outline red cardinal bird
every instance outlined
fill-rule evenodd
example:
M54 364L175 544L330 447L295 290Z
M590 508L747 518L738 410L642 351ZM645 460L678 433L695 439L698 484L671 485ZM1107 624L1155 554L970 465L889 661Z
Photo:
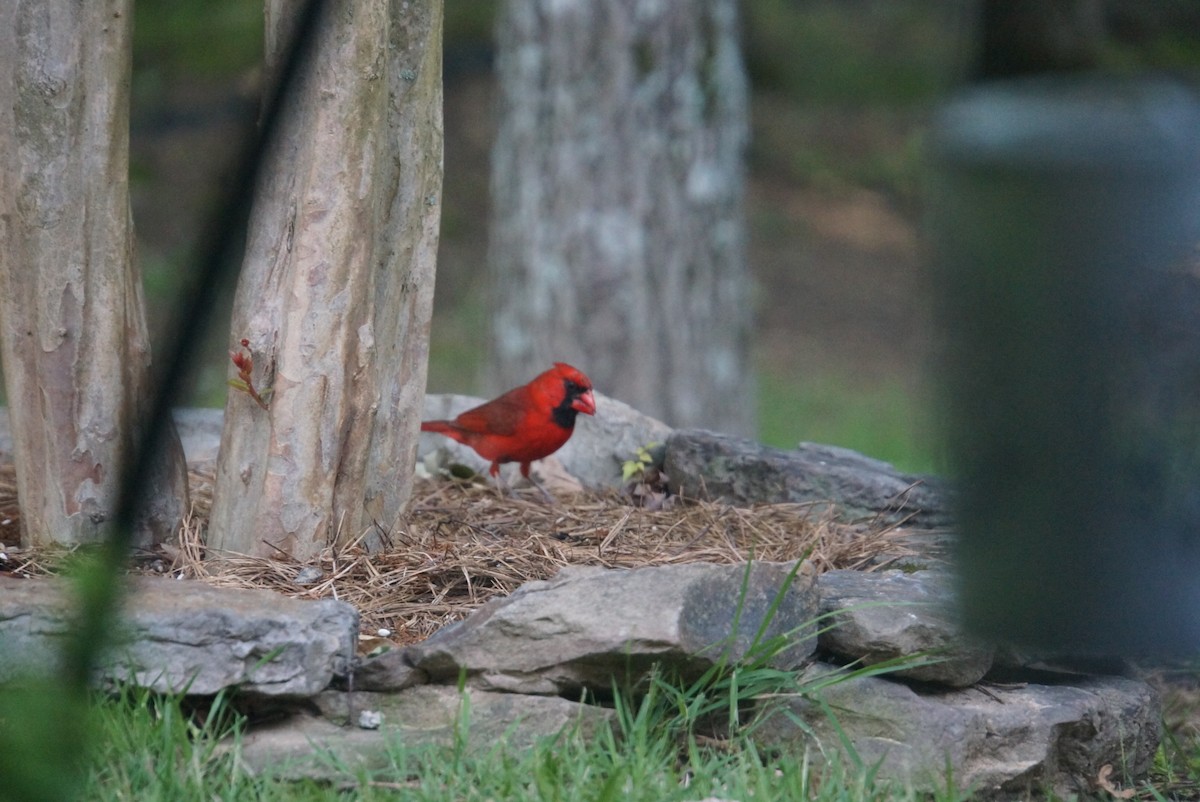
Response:
M525 385L512 389L495 399L464 412L452 421L440 420L422 422L421 430L439 433L471 447L482 457L491 461L489 473L499 481L499 467L502 463L519 462L521 474L551 500L549 493L530 478L530 463L553 454L571 437L578 412L593 416L596 410L591 381L581 371L565 363L555 363L554 367L544 372Z

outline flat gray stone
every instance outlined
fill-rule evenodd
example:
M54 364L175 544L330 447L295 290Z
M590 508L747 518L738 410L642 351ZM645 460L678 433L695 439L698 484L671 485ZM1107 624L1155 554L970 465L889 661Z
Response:
M391 694L325 692L315 699L322 716L298 714L266 726L252 728L242 739L241 759L247 768L256 773L285 778L344 779L358 771L387 771L391 765L387 750L401 743L405 748L452 745L459 733L466 733L468 752L484 751L502 743L514 750L527 749L542 739L556 737L565 732L575 732L589 740L615 723L614 711L554 697L534 697L467 689L467 708L459 691L451 686L422 686ZM378 729L363 729L356 726L364 711L378 715ZM461 728L464 710L470 714L466 728Z
M1093 784L1104 764L1112 765L1118 779L1126 772L1137 778L1148 770L1161 737L1159 700L1150 685L1122 677L1076 677L1067 685L1025 683L942 691L877 677L858 678L835 683L801 698L770 702L765 721L754 737L767 747L800 749L812 745L825 754L844 752L842 733L848 738L859 758L868 766L878 766L878 775L932 794L946 788L948 768L958 791L1026 798L1049 791L1066 798L1095 791ZM805 670L801 678L812 686L839 674L839 669L819 663ZM837 718L835 725L813 698L822 698Z
M174 408L173 417L188 464L210 465L214 470L219 449L223 425L223 408Z
M343 673L355 650L358 628L358 611L344 602L295 600L266 590L219 588L199 582L157 577L131 577L121 616L120 631L97 681L126 682L158 691L208 695L233 686L245 693L273 696L310 696L327 687L335 673ZM23 673L58 670L62 642L72 610L68 584L55 578L23 579L0 578L0 683L17 678Z
M685 564L625 570L584 567L565 568L551 580L528 582L507 598L490 602L464 621L453 624L411 648L412 663L436 681L455 681L463 671L474 687L523 693L573 696L583 689L610 692L614 681L638 686L656 663L685 678L698 676L720 659L724 648L733 661L744 659L794 564L753 562L747 579L746 565ZM766 628L767 638L805 628L771 662L782 669L798 666L814 652L817 603L812 570L803 565ZM747 582L744 603L738 613L743 584Z
M615 399L596 393L597 411L595 416L579 416L574 433L568 443L554 455L568 472L588 488L620 487L622 463L633 457L639 447L655 442L664 443L672 430L669 426ZM223 408L175 408L173 417L187 461L192 466L213 468L218 455L223 425ZM418 458L423 460L435 451L441 451L453 461L466 465L478 472L486 471L489 464L469 448L442 436L427 433L420 436ZM486 400L472 396L430 394L425 399L424 419L450 418ZM0 407L0 464L13 462L12 441L7 407Z
M335 686L343 690L375 692L385 692L398 691L426 683L430 680L425 672L413 666L409 648L387 650L381 654L354 661L351 673L335 677Z
M829 627L820 634L820 647L843 659L868 665L925 655L938 661L894 672L898 676L957 687L969 686L980 680L992 667L994 648L970 637L957 622L953 607L954 593L951 577L941 572L921 571L909 574L896 570L875 573L850 570L834 570L822 574L817 580L821 601L821 613L829 615Z
M945 526L950 520L944 484L935 477L905 474L890 465L842 447L806 443L791 451L764 446L756 442L703 430L675 430L667 440L665 467L671 490L689 497L719 499L738 506L759 503L827 503L840 519L852 521L881 519L890 522L906 521L919 526Z

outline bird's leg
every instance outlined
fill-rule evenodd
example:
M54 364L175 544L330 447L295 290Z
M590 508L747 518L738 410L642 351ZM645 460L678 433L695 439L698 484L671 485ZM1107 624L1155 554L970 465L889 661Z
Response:
M489 474L494 477L497 490L502 498L513 496L512 491L508 488L501 475L498 462L493 462L489 469Z
M558 502L556 498L530 475L530 463L521 463L520 468L521 475L531 484L540 491L545 502L549 505L557 506Z

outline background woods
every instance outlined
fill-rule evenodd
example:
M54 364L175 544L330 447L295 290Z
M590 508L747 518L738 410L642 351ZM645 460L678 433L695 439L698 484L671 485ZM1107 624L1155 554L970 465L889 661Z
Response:
M1092 65L1120 69L1130 65L1182 68L1194 63L1195 8L1187 3L1070 2L1035 5L983 4L977 9L939 0L879 3L786 2L782 0L752 0L736 7L715 3L695 7L701 18L713 23L689 33L663 17L662 35L641 50L641 61L612 64L606 74L616 87L619 75L672 63L676 51L681 59L671 70L681 88L709 85L683 76L698 64L705 70L723 64L737 72L730 44L717 45L739 29L730 15L741 14L740 43L749 78L749 136L745 196L745 258L736 257L738 235L733 234L713 283L701 281L704 236L682 235L680 241L699 249L680 264L693 275L650 305L643 308L650 289L634 289L648 274L634 269L624 280L614 270L631 266L631 259L617 258L608 267L577 278L584 282L602 280L621 293L603 321L607 334L557 336L571 349L593 341L604 344L592 358L626 366L644 367L666 359L648 381L631 368L612 372L611 388L616 395L666 397L663 385L680 386L695 396L702 389L743 399L731 403L746 422L757 415L759 437L769 443L788 447L803 438L852 446L910 469L933 469L938 458L924 425L927 406L920 377L929 339L916 230L923 204L919 176L921 145L930 106L949 89L972 75L1036 68L1039 62L1053 66ZM165 321L159 319L172 293L187 284L182 266L195 242L196 222L225 180L230 138L255 116L264 79L262 67L265 35L262 13L251 3L143 2L130 9L121 3L105 6L104 39L83 45L82 59L108 59L106 68L127 76L129 55L123 43L133 39L133 79L114 83L115 96L106 101L101 93L93 93L92 110L109 103L122 108L126 91L133 107L129 188L138 225L135 234L145 273L151 330ZM533 190L516 191L508 198L489 201L489 176L520 176L516 163L504 155L528 151L507 133L502 119L519 119L522 102L561 115L560 106L513 86L498 92L494 65L505 63L498 42L518 42L520 15L494 16L503 5L451 1L448 5L446 63L448 152L445 198L435 206L441 214L440 271L431 345L430 386L432 390L484 391L487 379L502 374L506 337L491 332L517 329L503 322L538 306L505 299L558 297L544 289L526 293L518 265L535 265L555 264L563 248L590 251L589 264L605 254L596 243L635 242L637 237L606 238L593 221L612 218L561 203L561 192L543 197L593 223L553 246L545 236L530 238L522 246L511 230L518 214L531 217L520 200ZM108 209L104 234L111 239L103 265L116 279L93 289L109 308L125 310L121 331L130 335L109 349L100 335L78 345L97 352L76 362L80 371L122 376L123 392L137 388L149 338L140 335L137 268L132 253L122 175L123 120L117 114L111 149L75 148L73 152L110 160L87 171L89 178L108 174L94 201L79 197L97 212ZM193 403L216 405L225 401L229 346L245 335L258 355L256 366L301 387L296 358L287 354L300 340L273 342L269 298L284 285L255 285L254 270L276 258L262 236L288 220L286 208L269 213L264 204L250 237L247 272L234 326L217 323L205 358L194 365ZM1002 59L987 36L977 37L975 10L980 10L995 32L1020 22L1021 30L1047 33L1026 38L1027 47ZM136 414L137 391L121 402L119 393L75 406L70 412L110 420ZM91 445L29 441L30 427L20 423L18 447L28 453L63 454L90 447L99 453L116 442L105 432ZM365 491L362 513L383 521L405 495L403 477L394 488ZM421 353L397 360L386 403L401 403L397 392L416 392ZM259 424L231 438L230 452L240 447L265 454L308 449L302 442L266 444ZM734 374L684 377L678 347L685 341L691 349L726 357L695 360L707 371L720 364L735 366ZM45 312L27 299L40 291L24 283L7 293L6 319L15 322ZM731 211L726 224L707 226L705 234L737 232L736 167L722 167L734 179L721 190L731 192L716 205ZM20 234L21 211L10 231L12 258L45 258L44 245ZM10 26L13 47L5 51L16 56L20 42L42 45L35 20L49 20L44 10L28 14L29 26ZM617 173L632 186L654 167L596 160L599 179ZM732 119L727 147L711 152L731 154L741 149L737 120L737 78L724 82L733 89L723 96ZM310 447L306 461L339 467L333 485L371 470L339 461L331 454L313 455ZM343 346L325 343L332 363L316 370L331 377L357 358ZM4 352L10 372L40 356L9 337ZM91 476L75 477L56 468L50 472L75 480L76 491L63 497L80 499L99 486ZM288 411L284 400L269 415L279 417L280 433L287 429L283 415L295 420L312 412L309 402ZM423 301L419 292L395 324L421 326ZM588 326L591 309L583 301L557 299L541 308L589 310L576 323ZM571 203L594 201L611 208L619 196L598 186L596 191ZM376 413L350 412L356 402L347 401L334 416L339 422L362 421ZM386 378L358 376L340 387L350 395ZM361 218L366 228L383 230L386 211L376 208ZM43 159L31 151L22 157L44 164L39 181L66 163ZM1075 19L1082 37L1060 39L1050 34ZM181 474L176 457L167 457L164 481L179 483ZM670 312L670 305L676 303L709 326L684 326L684 311ZM376 238L364 246L386 262L388 244ZM399 67L399 89L406 89L412 76L433 74ZM31 500L38 497L37 478L29 473L21 479ZM666 228L639 235L644 243L666 242ZM8 392L15 397L31 391L16 378L9 378ZM563 116L559 145L570 141L572 120ZM670 44L692 41L709 36L700 51ZM427 217L423 249L432 249L434 236ZM724 345L702 346L699 334L723 339ZM667 259L651 258L665 276L682 268L661 265ZM510 248L524 248L527 256L515 260L503 255ZM398 455L394 441L382 450L386 463ZM602 294L598 285L577 296L592 301ZM587 87L577 77L575 86L562 85L564 96ZM670 83L656 78L642 86L643 93ZM31 503L31 509L71 506L52 499L50 504ZM89 427L63 419L62 425L86 434ZM309 522L306 538L329 523ZM742 265L749 272L736 282L728 280ZM633 159L631 148L616 148L617 155ZM746 399L756 397L756 410L746 411ZM674 204L663 194L655 209ZM625 36L615 24L607 29L611 36ZM9 11L21 18L25 6L18 4ZM696 62L696 52L707 53L715 58ZM28 108L12 105L13 114L28 114ZM49 316L38 325L56 331ZM9 131L28 134L15 120ZM491 281L479 280L490 262ZM78 274L85 279L102 275L91 270ZM551 330L545 320L530 328ZM669 246L662 253L677 253L682 246ZM103 217L94 213L87 218L94 224ZM341 491L325 488L328 499ZM495 383L512 383L515 379L491 379ZM161 513L173 519L180 509ZM137 18L131 35L131 12ZM608 177L615 192L620 183ZM560 69L564 81L573 74ZM491 310L510 309L492 317ZM117 344L133 350L124 355ZM404 136L393 130L397 144ZM700 143L687 149L704 151ZM655 185L644 182L642 192ZM237 395L232 404L247 400ZM392 436L376 431L385 441Z
M929 106L965 70L970 24L956 2L851 3L756 1L737 5L739 37L748 75L743 277L733 291L747 302L743 311L713 305L710 337L724 336L749 355L734 367L749 369L739 389L763 441L782 447L807 439L856 447L914 470L933 468L933 451L923 430L920 373L926 335L916 234L920 137ZM254 113L261 22L238 3L192 9L190 3L139 6L139 77L134 108L134 200L148 281L155 292L170 293L189 235L188 223L220 184L224 145L241 114ZM446 4L446 175L430 362L430 391L483 393L500 388L487 345L493 338L491 311L507 291L486 275L495 215L516 214L516 199L496 209L489 192L500 105L496 72L496 14L502 4L453 1ZM670 310L646 312L634 301L611 312L639 357L661 347L661 333L681 324ZM196 400L209 405L223 403L230 336L218 336L206 348L211 357L196 366ZM173 32L204 30L215 48L175 42ZM739 345L731 333L739 320L750 326ZM631 277L620 297L636 296L639 277ZM662 304L685 303L678 293L662 298ZM170 206L159 201L164 190L173 194ZM619 176L631 186L643 176Z

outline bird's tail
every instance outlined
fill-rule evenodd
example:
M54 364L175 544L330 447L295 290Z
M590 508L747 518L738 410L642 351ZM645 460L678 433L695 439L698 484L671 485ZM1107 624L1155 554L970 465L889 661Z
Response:
M421 425L421 431L438 433L449 437L463 443L463 431L451 421L445 420L434 420L432 421L424 421Z

